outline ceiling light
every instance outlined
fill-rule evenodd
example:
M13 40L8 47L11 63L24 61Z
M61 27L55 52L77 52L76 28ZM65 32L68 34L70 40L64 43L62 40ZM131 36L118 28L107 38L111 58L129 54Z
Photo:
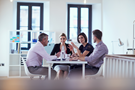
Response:
M10 0L10 2L13 2L13 0Z
M84 4L86 4L86 0L84 0Z

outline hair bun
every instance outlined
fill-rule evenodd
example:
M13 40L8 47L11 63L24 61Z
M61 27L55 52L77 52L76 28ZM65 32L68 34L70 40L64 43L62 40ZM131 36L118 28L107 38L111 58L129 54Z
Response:
M63 36L67 38L65 33L63 33L59 35L61 36L59 37Z

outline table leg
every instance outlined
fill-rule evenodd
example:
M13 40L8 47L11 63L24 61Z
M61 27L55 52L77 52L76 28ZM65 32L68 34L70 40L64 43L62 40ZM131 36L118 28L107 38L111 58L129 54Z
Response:
M51 63L49 63L48 72L48 80L51 80Z
M85 64L83 64L82 71L82 78L85 79Z

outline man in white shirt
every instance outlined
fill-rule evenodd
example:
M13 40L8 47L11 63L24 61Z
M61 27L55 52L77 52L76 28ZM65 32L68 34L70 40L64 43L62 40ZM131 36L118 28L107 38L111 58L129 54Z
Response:
M60 53L55 54L57 55L50 56L46 51L44 47L45 46L47 46L48 42L48 35L44 33L41 33L38 38L40 40L31 48L30 49L28 52L27 59L26 63L28 68L30 72L30 73L37 74L48 75L48 68L46 67L42 67L42 64L43 58L48 61L50 61L59 57L60 55ZM56 73L52 68L51 73L53 79L56 75Z

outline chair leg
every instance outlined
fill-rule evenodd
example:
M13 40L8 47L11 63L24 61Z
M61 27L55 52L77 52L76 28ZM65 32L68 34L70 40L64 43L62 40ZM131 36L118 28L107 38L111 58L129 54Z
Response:
M44 81L46 78L46 76L44 76Z
M31 75L30 77L31 81L33 78Z

